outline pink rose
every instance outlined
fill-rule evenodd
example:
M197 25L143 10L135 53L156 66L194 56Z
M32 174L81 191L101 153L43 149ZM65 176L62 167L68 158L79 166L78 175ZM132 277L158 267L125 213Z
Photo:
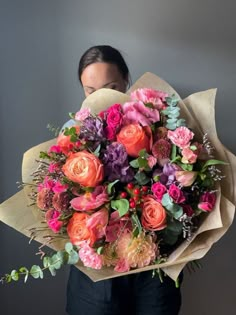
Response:
M168 131L167 137L171 140L171 142L182 149L189 146L192 139L194 135L194 133L190 131L187 127L182 126L177 128L173 131L169 130Z
M206 192L200 197L200 201L198 205L198 208L204 211L210 212L209 211L213 210L214 207L216 202L216 194L213 192Z
M159 182L157 182L152 185L151 189L157 201L161 202L163 196L166 192L167 190L165 186Z
M95 269L101 269L102 267L102 256L95 252L95 250L89 246L87 242L85 241L80 244L79 256L84 265L84 266L89 267Z
M169 192L168 190L169 195L173 200L176 204L180 204L184 202L185 201L185 197L183 193L175 184L171 184L169 188Z
M122 106L119 104L115 104L108 108L107 113L106 121L108 126L113 129L118 129L121 125L123 116L122 111Z
M182 185L180 186L186 187L191 186L196 179L198 173L194 171L176 171L175 173L175 177L177 181Z
M135 100L134 101L138 100L143 102L144 103L152 103L154 107L158 109L161 109L166 105L162 102L165 102L165 100L168 95L167 93L160 91L148 88L144 88L142 89L138 89L131 93L131 100Z
M58 219L60 216L60 212L56 210L48 210L45 215L45 216L47 223L51 230L55 233L59 233L60 230L63 225L63 222L58 220Z
M190 205L184 204L182 205L183 211L187 216L192 217L194 215L194 211Z
M192 164L196 162L197 158L197 154L188 147L187 147L182 150L182 157L181 161L182 163L186 163L187 165L187 163Z
M126 125L132 123L138 123L143 126L149 126L153 123L154 123L160 120L160 115L158 110L154 108L151 108L146 106L141 102L128 102L123 105L124 117L124 124Z

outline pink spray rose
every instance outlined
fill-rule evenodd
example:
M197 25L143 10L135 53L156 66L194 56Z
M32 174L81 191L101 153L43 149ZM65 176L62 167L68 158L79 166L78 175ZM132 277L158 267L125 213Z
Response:
M198 205L198 208L204 211L210 212L214 208L216 201L216 194L213 192L206 192L200 197L200 201Z
M157 201L161 202L163 196L166 192L167 191L166 186L165 186L159 182L157 182L152 185L151 189Z
M185 197L183 193L175 184L171 184L169 188L169 192L168 190L169 195L173 200L176 204L180 204L184 202L185 201Z
M174 144L182 149L189 146L192 139L194 135L194 133L190 131L187 127L182 126L177 128L174 131L168 130L168 137L171 141Z

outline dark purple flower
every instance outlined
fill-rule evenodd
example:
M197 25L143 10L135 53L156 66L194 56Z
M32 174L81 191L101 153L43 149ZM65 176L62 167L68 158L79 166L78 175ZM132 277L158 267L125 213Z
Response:
M103 152L102 157L102 161L104 165L105 171L105 176L107 177L108 181L113 181L117 179L118 179L122 182L128 182L132 180L134 176L134 173L132 169L129 165L127 152L126 151L123 145L117 142L114 142L106 147L106 148Z
M95 117L89 116L84 120L82 125L80 129L80 139L82 139L88 141L101 141L105 139L104 129L103 122L100 117Z

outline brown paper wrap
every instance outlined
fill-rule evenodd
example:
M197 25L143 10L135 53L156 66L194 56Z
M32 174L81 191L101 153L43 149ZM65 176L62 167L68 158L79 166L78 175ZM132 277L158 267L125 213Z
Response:
M193 94L183 100L180 100L181 116L187 120L187 124L194 132L200 142L206 132L211 143L216 149L215 153L215 158L223 160L230 164L221 168L226 177L221 181L221 189L219 189L217 201L214 211L206 215L196 233L192 235L191 241L185 241L170 255L165 263L149 266L124 273L117 273L111 268L104 268L99 271L88 269L78 262L77 267L94 281L97 281L153 269L160 268L175 281L179 274L186 264L190 261L202 258L206 254L213 244L219 240L228 229L232 223L235 211L236 191L236 157L224 147L217 137L215 122L215 101L216 89L213 89ZM0 220L27 236L30 236L30 229L47 226L42 221L40 210L33 206L28 207L27 188L26 191L21 191L0 205ZM90 95L82 104L82 108L90 108L92 112L96 113L107 108L115 103L123 103L129 100L129 93L138 88L148 87L164 91L170 94L178 94L168 83L151 73L145 73L130 89L126 94L111 90L106 89L102 89ZM40 151L47 150L55 141L55 139L29 149L24 155L22 169L22 174L23 182L32 182L31 174L37 167L35 160L39 155ZM58 250L63 248L66 241L62 239L54 242L49 245L53 249ZM47 231L37 233L35 240L41 243L45 243L45 236L51 233Z

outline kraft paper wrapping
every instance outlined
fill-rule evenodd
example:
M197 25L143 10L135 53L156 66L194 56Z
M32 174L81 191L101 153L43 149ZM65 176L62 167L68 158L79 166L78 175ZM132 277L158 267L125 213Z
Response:
M117 273L111 268L104 268L98 271L89 269L83 266L79 262L76 266L94 281L97 281L129 274L160 268L174 280L176 280L179 274L186 264L190 261L202 258L207 253L214 243L218 241L228 229L232 223L235 211L236 195L236 157L224 147L217 137L215 122L215 102L216 88L193 94L183 100L180 100L181 116L186 119L188 127L191 127L200 143L205 132L212 145L216 148L215 153L215 158L223 160L229 164L221 167L223 173L226 177L221 180L216 205L214 211L206 215L198 229L189 241L185 241L170 255L165 263L149 266L124 273ZM0 220L27 236L30 236L30 229L35 228L46 227L40 211L34 206L28 206L30 202L27 196L30 188L26 188L19 192L9 199L0 205ZM90 108L93 113L96 113L107 108L115 103L123 103L129 100L129 93L136 89L146 87L161 90L179 96L177 92L166 82L152 73L145 73L130 89L126 94L111 90L105 89L101 89L87 97L83 103L81 108ZM29 149L24 155L22 167L22 174L23 182L32 182L31 174L36 170L37 166L35 159L39 157L39 152L46 150L55 143L54 139ZM47 236L54 233L46 230L41 232L36 235L35 240L44 244ZM64 248L64 245L67 240L59 239L50 244L49 247L58 250Z

